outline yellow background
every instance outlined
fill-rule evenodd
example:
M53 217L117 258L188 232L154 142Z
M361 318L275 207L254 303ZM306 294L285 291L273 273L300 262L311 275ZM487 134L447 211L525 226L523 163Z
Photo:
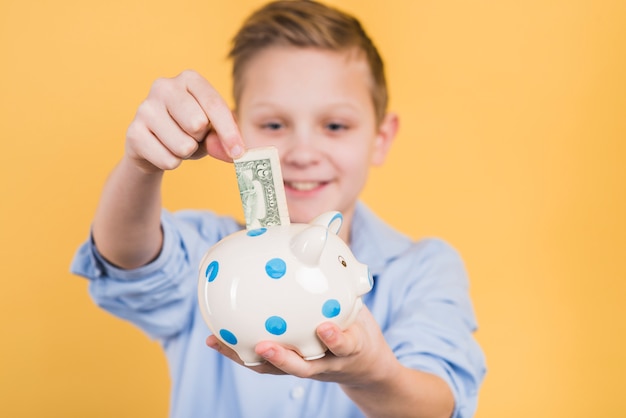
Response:
M386 166L375 170L362 198L388 222L414 237L440 236L461 250L471 275L471 290L481 328L477 336L487 355L489 371L480 396L478 418L525 417L626 417L623 397L626 354L626 1L603 0L384 1L334 0L335 4L358 15L380 48L387 63L392 108L401 114L401 131ZM154 79L192 68L204 74L225 96L230 97L229 64L225 58L230 38L242 20L260 1L159 0L59 1L2 0L0 7L0 328L0 416L13 417L166 417L169 386L167 367L159 346L130 325L100 310L89 300L86 281L68 274L69 263L76 247L85 239L105 176L123 152L125 130ZM164 203L171 209L212 205L216 212L239 215L240 210L232 167L222 163L204 161L188 163L166 178Z

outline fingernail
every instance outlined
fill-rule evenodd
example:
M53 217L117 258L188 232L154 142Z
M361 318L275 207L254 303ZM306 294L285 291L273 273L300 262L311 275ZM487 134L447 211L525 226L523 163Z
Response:
M320 333L320 334L323 339L327 339L333 336L334 332L332 328L328 328L330 329L322 330Z
M237 145L236 145L232 147L230 151L232 159L233 158L237 158L241 156L243 150L241 146Z
M269 359L274 356L275 353L273 349L269 349L262 353L262 357L266 359Z

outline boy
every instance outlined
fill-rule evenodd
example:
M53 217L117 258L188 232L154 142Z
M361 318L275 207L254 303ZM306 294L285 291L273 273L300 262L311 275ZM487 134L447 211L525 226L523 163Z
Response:
M371 165L382 164L397 131L398 117L386 111L387 95L382 60L356 18L309 0L272 2L252 15L236 36L232 48L235 108L232 112L211 85L198 74L189 70L174 78L157 80L128 128L125 154L107 181L93 222L92 239L79 249L71 270L90 279L90 290L97 303L117 315L130 320L164 345L172 376L171 417L355 417L359 416L466 417L474 414L478 390L484 374L484 359L472 336L475 325L463 264L452 248L437 240L414 242L386 226L358 200ZM263 365L245 368L235 353L210 334L199 313L196 291L197 269L204 251L223 237L242 228L234 219L200 211L184 211L174 215L162 209L160 189L164 171L175 169L185 160L209 156L230 162L247 148L272 144L279 150L291 222L307 222L324 211L339 210L345 218L339 235L349 243L357 259L369 266L375 282L355 323L343 332L331 323L321 324L316 333L330 350L324 358L307 362L287 348L272 342L258 343L256 350L266 361Z

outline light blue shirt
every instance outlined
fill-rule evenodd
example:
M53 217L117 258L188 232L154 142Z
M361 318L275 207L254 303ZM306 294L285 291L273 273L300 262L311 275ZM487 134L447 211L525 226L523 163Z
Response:
M242 228L234 219L203 211L182 211L174 214L164 211L162 217L164 244L160 255L151 263L135 270L122 270L106 262L98 253L90 239L79 248L72 263L71 272L90 279L90 293L97 304L115 315L133 322L151 337L161 342L168 360L172 383L170 416L177 418L206 417L228 418L363 417L362 413L337 384L286 376L260 375L231 361L204 345L210 332L201 315L197 299L198 265L208 248L224 237ZM352 227L351 248L358 261L368 265L374 279L374 287L363 299L380 326L388 344L403 365L435 374L448 383L455 397L455 417L472 417L476 408L478 391L485 373L484 354L472 336L476 323L468 291L468 280L463 263L457 252L441 240L431 239L415 242L387 226L360 202L356 208Z

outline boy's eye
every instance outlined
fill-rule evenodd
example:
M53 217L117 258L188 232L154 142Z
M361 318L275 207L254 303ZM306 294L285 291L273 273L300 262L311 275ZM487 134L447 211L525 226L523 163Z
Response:
M270 130L278 130L282 128L284 126L279 122L269 122L262 125L262 128Z
M332 122L334 123L329 123L326 125L326 129L330 130L328 131L336 132L347 129L347 125L340 123L336 123Z

